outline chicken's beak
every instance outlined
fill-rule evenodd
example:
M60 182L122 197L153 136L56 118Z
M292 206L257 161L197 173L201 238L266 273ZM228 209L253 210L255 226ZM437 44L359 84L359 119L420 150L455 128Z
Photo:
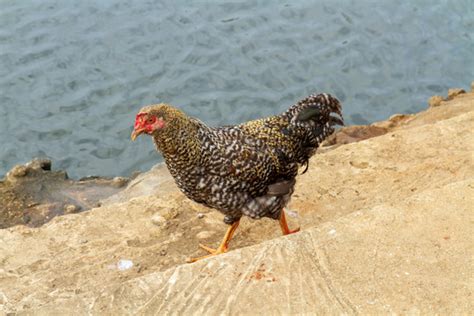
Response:
M135 141L135 140L138 136L144 132L145 132L145 129L137 129L139 130L134 130L131 135L131 140L134 141Z

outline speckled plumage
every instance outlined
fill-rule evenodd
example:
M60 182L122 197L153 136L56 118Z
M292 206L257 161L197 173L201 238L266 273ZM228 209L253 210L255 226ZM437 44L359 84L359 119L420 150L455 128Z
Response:
M288 202L293 192L299 166L306 165L320 143L334 131L334 125L343 124L340 104L338 100L327 94L320 94L310 96L298 102L282 114L237 125L213 128L207 126L199 120L189 117L181 111L169 105L161 104L144 107L140 112L162 118L165 123L164 128L154 131L152 135L157 149L162 153L168 167L178 186L190 199L221 211L225 216L224 221L229 224L239 220L242 215L257 219L262 217L279 218L281 210Z

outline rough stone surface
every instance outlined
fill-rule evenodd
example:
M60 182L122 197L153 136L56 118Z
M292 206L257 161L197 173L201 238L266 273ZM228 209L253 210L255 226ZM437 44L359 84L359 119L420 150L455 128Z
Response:
M199 239L205 239L210 238L213 234L213 232L207 231L202 231L200 232L195 236Z
M119 177L112 179L108 179L97 177L90 177L76 181L68 178L67 173L61 170L57 171L51 171L52 163L47 159L36 159L24 165L17 165L9 171L4 179L0 181L0 229L20 224L36 227L44 224L56 216L87 210L98 205L99 201L116 193L129 182L129 179Z
M465 93L465 90L457 88L452 88L454 89L449 89L448 92L448 99L450 100L461 94Z
M299 176L294 198L288 208L297 211L297 217L288 216L290 227L301 226L302 232L280 238L278 224L271 220L254 221L244 218L231 243L229 253L192 264L185 264L186 258L205 254L198 247L198 232L211 232L204 242L211 247L217 246L226 229L220 214L189 201L175 188L169 175L159 167L134 179L123 191L109 198L101 207L85 212L58 217L39 228L15 226L0 231L0 312L16 312L21 315L80 314L200 314L212 315L231 314L388 314L467 314L473 311L474 270L472 251L474 243L472 206L474 202L474 94L466 93L417 115L396 117L399 123L385 123L386 134L337 147L333 146L312 158L307 174ZM150 219L155 214L168 217L166 227L154 225ZM120 272L116 267L119 260L130 260L135 264L129 269Z
M474 204L474 179L469 179L415 194L396 205L382 204L365 211L357 211L347 216L291 236L276 239L226 254L221 257L142 276L120 284L109 286L98 294L86 293L68 299L62 304L53 303L39 308L35 313L69 313L79 310L96 314L181 314L211 315L232 314L296 314L305 313L328 314L340 313L355 314L460 314L472 311L474 305L470 299L473 288L472 277L473 273L472 258L465 253L474 242L472 231L465 224L473 219L472 210L468 203ZM447 214L446 209L454 210L454 214Z
M432 107L440 106L444 100L445 99L441 96L438 96L437 95L430 97L430 99L428 101L429 106Z
M158 226L163 226L165 225L167 220L161 215L159 214L154 214L151 219L152 223Z
M359 141L382 135L387 133L388 129L386 127L382 127L371 125L367 126L351 126L345 127L338 132L332 135L324 142L323 146L336 145L341 145Z

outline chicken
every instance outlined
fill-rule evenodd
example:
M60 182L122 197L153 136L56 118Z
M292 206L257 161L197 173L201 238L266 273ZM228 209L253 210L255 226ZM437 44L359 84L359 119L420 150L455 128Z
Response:
M305 166L303 173L307 170L310 158L324 139L334 132L334 125L343 125L340 101L330 95L324 94L313 94L292 106L282 114L252 121L235 126L209 127L199 120L188 116L182 111L167 104L160 104L143 107L137 115L131 138L135 140L141 133L151 135L157 148L164 157L166 164L178 187L189 199L220 211L225 215L224 222L230 225L219 247L215 249L199 245L211 254L203 257L191 259L191 262L226 252L230 241L243 215L256 219L268 217L279 221L283 234L289 234L299 231L288 229L283 208L287 205L294 190L295 180L300 166Z

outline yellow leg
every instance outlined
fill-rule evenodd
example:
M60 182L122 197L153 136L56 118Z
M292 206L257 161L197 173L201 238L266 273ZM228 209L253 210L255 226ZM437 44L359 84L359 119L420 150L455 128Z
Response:
M280 214L280 218L279 221L280 225L283 235L286 235L298 232L299 230L300 232L300 228L298 228L294 230L290 230L287 223L284 209L282 209Z
M192 258L187 261L189 262L195 262L199 260L211 257L220 254L227 252L228 248L228 245L234 233L238 227L239 225L239 221L236 221L229 227L221 243L217 249L214 249L201 244L199 246L210 253L209 255L204 256L196 258Z

